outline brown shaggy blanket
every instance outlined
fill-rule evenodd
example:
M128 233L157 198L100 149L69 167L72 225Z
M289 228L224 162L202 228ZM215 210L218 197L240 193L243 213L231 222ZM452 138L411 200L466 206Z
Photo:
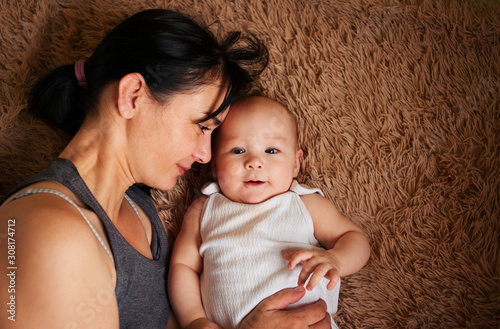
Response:
M85 0L9 0L0 2L0 195L41 169L62 150L69 137L29 116L25 111L27 91L37 78L59 65L72 63L88 56L106 32L125 17L142 9L157 7L179 10L202 22L213 23L212 28L219 31L248 30L265 40L270 50L270 64L257 84L257 89L287 105L297 115L300 132L300 144L306 155L299 181L321 188L339 209L365 230L372 245L371 259L361 271L343 279L337 321L344 328L500 328L500 276L499 272L500 180L500 6L498 1L484 0L206 0ZM207 168L199 166L182 179L174 190L152 192L162 217L169 223L171 237L175 236L184 212L207 176Z

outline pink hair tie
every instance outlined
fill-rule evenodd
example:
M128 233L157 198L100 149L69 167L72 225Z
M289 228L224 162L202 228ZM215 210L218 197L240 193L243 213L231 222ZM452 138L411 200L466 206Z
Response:
M86 80L84 68L85 62L85 60L80 60L76 62L74 66L75 75L78 81L81 82L85 82Z

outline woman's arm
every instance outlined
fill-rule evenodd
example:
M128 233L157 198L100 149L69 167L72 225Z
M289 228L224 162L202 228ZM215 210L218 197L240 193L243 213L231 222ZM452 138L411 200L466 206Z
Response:
M73 206L52 195L33 195L12 202L0 208L0 261L1 267L0 284L2 288L0 294L0 304L5 306L10 302L8 309L0 318L0 327L9 327L15 323L20 328L118 328L118 310L114 291L115 283L115 275L114 268L108 256L85 221Z
M366 236L361 229L350 220L339 212L335 205L327 199L317 194L306 195L301 197L312 218L314 227L314 234L317 240L328 250L324 251L303 250L298 252L285 254L285 258L289 260L289 268L293 268L300 263L305 263L299 275L298 285L304 285L309 277L311 277L306 288L310 290L324 277L330 278L330 282L327 286L329 290L334 288L339 278L359 271L366 263L370 254L370 247Z
M199 276L202 270L202 260L199 254L199 249L201 244L200 231L200 218L203 205L207 197L200 197L192 203L184 217L181 229L176 239L171 258L168 279L168 284L169 298L177 319L181 328L221 328L214 323L207 320L206 315L202 305Z

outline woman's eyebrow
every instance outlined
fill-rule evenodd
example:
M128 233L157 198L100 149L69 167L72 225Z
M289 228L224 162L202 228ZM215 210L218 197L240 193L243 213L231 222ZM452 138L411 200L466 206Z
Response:
M211 119L213 123L213 125L218 126L222 123L217 117L215 117L211 118Z
M209 121L212 121L212 125L217 127L222 123L218 118L214 117L209 119L204 119L200 120L197 122L196 123L198 124L205 123Z
M206 117L198 121L197 123L203 123L208 121L211 120L213 125L215 126L219 126L222 122L216 115L216 117L208 118L209 117L211 113L210 112L206 112L203 114L206 114Z

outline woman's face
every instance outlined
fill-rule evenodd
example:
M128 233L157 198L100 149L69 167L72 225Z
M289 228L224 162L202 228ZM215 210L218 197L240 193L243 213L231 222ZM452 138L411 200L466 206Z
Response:
M136 165L133 171L133 175L137 175L134 180L156 188L166 190L174 187L178 176L182 176L191 166L194 162L207 163L211 157L211 138L212 132L225 118L227 110L210 120L204 121L207 116L216 111L223 101L227 88L219 81L198 87L194 90L173 95L164 105L151 99L148 111L144 111L139 137L135 143Z

